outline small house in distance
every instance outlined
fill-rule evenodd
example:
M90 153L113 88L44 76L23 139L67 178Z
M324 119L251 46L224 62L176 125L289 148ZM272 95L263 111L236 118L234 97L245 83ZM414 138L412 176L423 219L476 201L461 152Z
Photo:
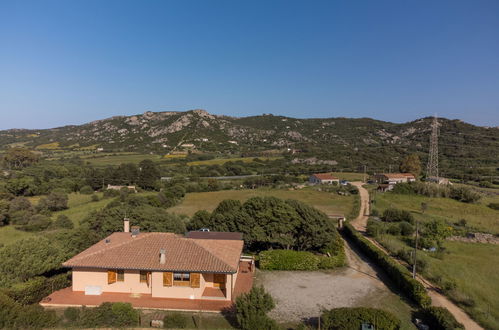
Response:
M137 192L136 186L132 186L118 185L114 185L108 184L106 189L109 190L115 190L119 191L124 188L128 188L126 189L130 190L134 192Z
M378 173L373 176L375 182L379 184L377 189L380 191L388 191L393 189L394 185L401 183L405 183L417 181L413 174L409 173Z
M333 176L329 173L315 173L317 174L312 174L309 178L309 183L312 184L332 184L334 183L339 184L339 178Z

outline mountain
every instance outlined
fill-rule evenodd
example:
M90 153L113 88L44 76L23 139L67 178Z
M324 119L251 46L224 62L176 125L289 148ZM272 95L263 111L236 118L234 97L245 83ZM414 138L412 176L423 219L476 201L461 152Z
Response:
M366 118L355 119L347 118L322 118L300 119L281 116L267 115L238 118L234 117L213 115L202 109L183 112L148 112L132 116L120 116L95 121L85 124L38 130L15 129L0 131L0 149L10 146L25 146L45 153L68 150L89 150L150 152L163 154L189 147L201 152L242 153L249 155L295 150L297 161L309 157L333 161L343 168L355 168L365 164L373 168L385 168L389 165L397 165L404 155L415 152L419 153L424 162L427 152L432 117L401 124L387 122ZM439 142L441 167L454 170L471 168L495 169L499 163L499 128L475 126L461 121L439 118L440 132Z

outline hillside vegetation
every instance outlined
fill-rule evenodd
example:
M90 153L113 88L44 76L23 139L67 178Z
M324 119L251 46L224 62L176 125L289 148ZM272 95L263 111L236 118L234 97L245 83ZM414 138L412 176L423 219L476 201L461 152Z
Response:
M252 157L288 153L290 159L297 163L306 162L310 163L324 162L339 169L356 170L365 164L373 171L387 171L389 165L398 164L403 156L412 153L418 153L425 162L427 153L431 118L426 118L407 123L399 124L364 118L357 119L343 118L299 119L280 116L267 115L239 118L212 115L202 109L183 112L147 112L139 115L114 117L78 126L70 126L40 130L10 130L0 131L0 149L15 146L22 146L36 150L46 156L68 155L75 156L98 152L126 152L153 153L160 156L181 152L230 154L237 153ZM459 178L466 176L496 176L499 160L499 129L474 126L458 120L440 119L440 160L441 170L444 175ZM100 165L106 165L105 158L90 161Z

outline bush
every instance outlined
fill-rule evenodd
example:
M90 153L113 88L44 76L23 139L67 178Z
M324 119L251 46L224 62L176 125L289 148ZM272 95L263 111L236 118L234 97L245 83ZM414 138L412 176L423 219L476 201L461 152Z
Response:
M259 256L259 268L266 270L308 270L329 269L344 266L345 260L344 252L332 257L322 256L316 255L310 252L289 250L268 250L260 253Z
M387 208L383 213L382 218L384 221L391 222L399 222L406 221L404 222L414 223L414 218L412 214L409 211L396 209L394 208Z
M53 223L52 226L56 228L67 229L73 229L74 227L73 223L67 216L63 215L59 215Z
M78 320L77 325L81 327L87 327L91 328L102 327L117 327L136 326L139 322L139 312L134 309L129 303L112 303L106 302L97 307L88 309L83 309Z
M271 296L261 287L253 287L250 292L240 295L236 300L235 308L237 321L241 329L246 330L262 329L271 330L278 329L277 324L265 314L271 310L276 306Z
M178 313L173 313L165 316L163 321L164 323L164 327L167 328L176 328L180 329L187 328L187 318L185 315Z
M488 207L495 210L499 210L499 203L490 203L489 202Z
M70 277L68 273L64 273L48 278L40 276L41 277L35 277L25 282L14 284L11 289L6 291L9 297L10 297L20 304L25 305L33 304L37 303L54 291L62 289L71 285Z
M37 231L41 231L46 229L50 226L52 222L51 221L47 216L40 214L36 214L31 217L26 224L18 226L16 226L16 229L32 232Z
M357 308L338 308L324 311L321 316L321 321L322 329L341 330L361 329L363 323L369 323L375 326L376 329L391 330L399 329L401 323L399 319L392 314L386 311L372 308L359 307Z
M423 309L420 313L420 317L425 321L422 321L432 329L452 330L457 329L464 329L464 326L456 320L454 316L444 307L430 307Z
M92 202L96 202L99 201L99 196L97 194L93 193L91 196L91 200Z
M467 203L476 203L481 197L481 195L477 192L467 187L461 186L457 186L459 187L451 187L450 191L450 195L449 197L456 200Z
M397 263L390 257L355 230L348 222L344 227L344 232L358 245L360 249L378 265L382 268L398 287L400 291L404 292L415 302L422 307L428 307L431 303L431 299L428 295L423 285L412 277L408 270L401 265Z
M404 236L411 236L414 232L415 231L413 226L408 222L404 221L403 221L399 223L400 233Z
M73 307L69 307L64 310L64 318L69 321L69 322L74 324L75 323L79 320L80 316L80 309L78 308Z
M94 193L94 191L92 187L87 185L88 186L84 186L80 189L80 193L83 194L90 195Z
M67 194L60 192L51 192L47 197L40 199L39 204L38 202L37 208L38 210L42 210L46 209L52 211L58 211L63 210L68 208L68 198Z

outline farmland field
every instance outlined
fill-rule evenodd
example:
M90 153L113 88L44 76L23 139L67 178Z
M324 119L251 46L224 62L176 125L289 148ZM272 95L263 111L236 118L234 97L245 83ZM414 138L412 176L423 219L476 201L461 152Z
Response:
M81 157L84 161L89 163L94 166L108 166L119 165L123 163L133 163L137 164L141 161L145 159L149 159L154 161L158 161L164 158L160 155L143 154L133 153L124 153L122 154L94 155L91 156Z
M229 190L213 192L191 193L187 194L181 203L169 209L169 211L179 214L183 214L191 216L198 210L206 210L210 211L214 210L219 203L226 199L234 199L244 201L252 197L261 196L272 196L284 199L294 199L302 201L311 205L328 214L348 214L353 206L354 196L342 196L332 193L322 192L308 188L300 190L283 190L261 189Z

